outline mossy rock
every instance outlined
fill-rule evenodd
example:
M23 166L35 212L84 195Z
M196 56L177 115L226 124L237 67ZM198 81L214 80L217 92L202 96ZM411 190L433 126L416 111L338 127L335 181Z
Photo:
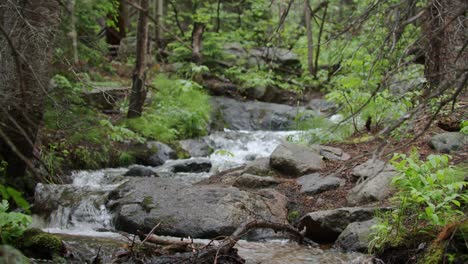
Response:
M42 259L46 259L51 260L59 257L64 248L61 240L56 236L52 234L46 233L39 229L29 229L24 232L22 237L18 241L18 248L27 256L33 258Z

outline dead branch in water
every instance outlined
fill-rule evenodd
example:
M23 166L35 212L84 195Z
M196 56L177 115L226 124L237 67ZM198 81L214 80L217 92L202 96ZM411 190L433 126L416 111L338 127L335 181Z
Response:
M315 245L315 243L305 238L304 233L290 225L265 221L259 221L255 220L244 224L234 231L232 235L225 238L216 244L211 241L207 245L198 246L194 243L192 238L188 241L174 241L159 237L151 232L145 236L144 242L138 244L141 245L147 245L160 246L165 252L181 252L181 254L160 257L168 261L168 263L212 263L216 264L225 263L244 263L242 259L237 256L235 246L241 238L251 231L257 229L271 229L277 232L284 232L290 234L292 239L301 244ZM135 251L130 249L125 256L134 259L139 257L131 254Z

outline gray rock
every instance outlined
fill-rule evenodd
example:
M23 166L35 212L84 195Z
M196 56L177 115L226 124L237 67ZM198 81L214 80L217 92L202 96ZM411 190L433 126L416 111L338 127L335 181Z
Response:
M151 142L147 142L147 146L153 153L153 154L149 156L145 165L152 166L159 166L163 164L168 160L177 158L177 154L176 153L172 148L165 144L160 142L154 141L149 141Z
M393 172L396 170L395 169L392 165L387 162L380 160L374 159L370 159L365 162L364 163L357 166L351 171L351 175L356 178L360 178L365 179L372 177L382 172Z
M287 142L282 142L273 152L270 157L270 166L275 170L287 176L297 177L305 174L315 172L321 169L323 165L322 157L320 156L319 152L315 149Z
M266 176L260 176L249 174L243 174L240 176L236 177L233 184L235 187L242 188L248 188L252 189L259 188L264 188L273 187L277 186L280 182L276 179L272 177Z
M219 109L218 114L214 116L213 124L217 124L217 129L220 123L227 128L235 130L267 130L274 131L291 129L296 121L295 119L298 113L302 113L301 118L305 119L316 115L315 111L307 110L301 106L299 108L286 105L253 101L240 102L233 99L222 97L212 97L211 101L214 109Z
M158 235L164 235L200 238L211 238L229 235L242 224L255 219L262 219L274 222L285 222L287 217L286 198L281 194L273 190L266 189L254 194L233 187L202 185L185 185L170 178L132 178L120 187L110 195L112 208L116 215L116 229L136 234L137 230L148 233L156 224L161 223L157 230Z
M297 183L302 186L300 192L307 195L311 195L338 188L341 185L345 183L345 180L338 178L333 176L321 177L319 173L312 174L306 175L297 179Z
M465 135L459 132L448 132L440 134L439 134L432 137L429 143L432 148L433 148L437 151L443 153L449 153L457 151L467 147L465 146L468 145L468 135Z
M280 48L270 47L263 47L261 48L255 48L250 50L249 55L253 60L257 62L262 61L262 63L273 61L283 66L297 66L300 62L298 56L293 52L289 50Z
M334 242L350 223L370 220L374 217L374 213L378 210L388 210L385 208L375 208L353 207L348 207L344 208L340 208L331 210L312 212L302 217L299 222L299 229L302 230L306 228L305 236L318 243L330 243Z
M270 160L271 159L262 157L263 158L258 158L251 162L246 165L243 171L243 173L256 175L263 176L273 176L274 174L270 167Z
M320 155L329 160L338 160L345 161L350 159L351 157L349 154L345 153L342 149L338 148L320 145Z
M361 222L356 222L350 223L342 233L338 237L335 244L342 249L346 251L353 251L366 252L368 248L368 244L370 241L370 235L372 232L371 227L379 222L376 218L374 218L369 220Z
M391 165L379 160L370 160L365 163L355 168L352 173L353 175L361 177L366 180L359 183L352 189L350 191L347 196L347 203L352 206L364 204L377 201L381 201L388 197L391 191L391 180L397 173Z
M22 254L19 250L14 248L14 247L7 245L0 245L0 263L7 264L27 264L31 263L31 260Z
M189 173L196 173L209 172L212 166L211 161L207 158L192 158L190 159L185 159L168 161L164 165L157 169L158 172L163 172L178 173L182 172Z
M126 176L145 177L159 177L159 176L156 171L155 171L150 167L143 166L139 165L133 165L135 166L131 166L128 171L123 175Z
M179 146L185 151L192 157L206 157L212 154L213 152L213 147L212 149L208 143L207 143L205 138L198 138L196 139L191 139L183 140L179 141Z
M130 87L93 87L93 90L84 90L82 96L86 103L91 105L101 110L109 111L116 110L118 103L130 94Z
M335 110L336 109L336 105L335 104L324 99L311 99L307 105L305 106L309 109L319 112L330 112Z

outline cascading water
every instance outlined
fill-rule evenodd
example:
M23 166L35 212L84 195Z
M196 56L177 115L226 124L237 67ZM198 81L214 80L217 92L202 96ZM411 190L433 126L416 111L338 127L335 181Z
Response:
M75 234L98 237L118 237L118 233L114 233L113 218L106 206L110 192L125 182L124 173L129 169L123 168L92 171L77 171L71 175L73 183L65 185L49 185L39 184L36 189L36 200L51 202L40 209L48 212L49 217L41 227L52 233ZM172 176L176 180L186 181L190 184L210 176L213 172L220 171L241 165L258 157L268 157L278 145L289 137L297 137L303 132L293 131L283 131L279 132L265 131L235 131L227 130L223 132L217 132L204 138L215 151L209 158L213 165L211 173L179 173ZM302 247L293 243L285 243L285 241L272 241L265 243L241 241L238 247L240 254L250 263L259 263L270 260L269 263L283 263L287 261L291 263L349 263L363 255L357 253L345 254ZM36 221L39 227L41 221ZM289 258L285 254L291 254Z

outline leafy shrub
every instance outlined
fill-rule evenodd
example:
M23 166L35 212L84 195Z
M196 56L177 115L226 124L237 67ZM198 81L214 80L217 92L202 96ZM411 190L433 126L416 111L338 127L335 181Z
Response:
M190 81L182 80L173 80L163 75L159 75L154 82L157 91L152 99L152 103L140 118L125 120L125 125L130 129L144 137L167 142L178 139L189 138L206 135L210 116L211 109L208 95L204 92L200 86Z
M16 241L23 233L26 229L32 222L31 217L21 213L13 212L8 212L9 204L7 200L3 200L0 204L0 244L10 244Z
M464 181L464 175L463 170L449 165L449 155L429 155L426 161L420 161L417 152L413 152L410 156L398 154L392 159L392 163L399 173L392 181L397 190L392 200L395 209L380 216L380 223L374 226L373 238L369 247L371 251L379 251L388 246L396 246L409 240L413 236L424 233L430 236L435 236L445 225L459 221L464 217L464 210L468 202L468 195L465 188L468 186L468 182Z
M464 120L460 125L460 129L461 127L460 132L463 134L468 135L468 120Z

